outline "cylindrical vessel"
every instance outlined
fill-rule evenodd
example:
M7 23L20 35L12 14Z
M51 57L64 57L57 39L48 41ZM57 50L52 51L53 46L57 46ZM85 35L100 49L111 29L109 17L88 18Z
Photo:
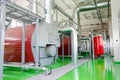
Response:
M94 51L95 57L96 57L100 56L104 54L104 43L103 39L101 35L97 36L95 36L94 39Z
M22 47L22 27L18 27L14 28L11 28L7 30L6 29L5 38L5 57L4 58L5 62L21 62L21 58L22 50L21 51ZM34 62L34 58L32 52L32 48L31 43L33 31L35 30L35 24L31 24L33 25L27 25L25 28L26 32L25 35L26 33L25 38L25 62Z

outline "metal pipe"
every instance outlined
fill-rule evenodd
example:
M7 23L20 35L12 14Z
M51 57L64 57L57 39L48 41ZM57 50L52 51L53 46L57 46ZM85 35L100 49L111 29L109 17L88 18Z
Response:
M110 9L109 11L110 7L110 0L108 0L108 17L109 19L109 15Z
M93 60L95 58L94 51L94 35L93 31L91 35L92 43L92 48L93 56L92 54Z
M56 8L56 21L58 27L58 10Z
M1 18L0 23L0 80L3 80L3 70L4 56L4 50L5 36L5 26L6 12L6 4L4 4L4 0L2 0L0 1L1 5L1 11L0 20Z
M23 65L25 62L25 36L26 32L25 27L25 22L23 22L22 31L22 52L21 61Z
M68 54L70 57L70 52L71 48L70 43L70 35L68 38Z
M64 35L62 33L62 60L64 63Z
M39 23L39 19L36 19L36 31L35 29L36 33L35 31L36 37L36 48L35 61L35 66L38 67L39 65L39 48L38 41L39 41L38 37L38 33ZM33 53L33 55L34 55L34 54Z
M72 61L74 65L77 65L78 59L78 41L77 34L78 34L73 28L69 28L71 31L71 41L72 45L71 43L72 51Z
M49 23L52 23L53 18L52 20L53 17L52 16L54 8L54 4L55 0L45 0L45 8L46 10L45 21Z
M90 59L92 57L92 53L91 50L92 52L91 48L92 50L91 45L91 39L89 37L89 42L90 46L89 44L90 49L89 47L90 55Z
M108 54L107 51L107 46L106 41L107 43L106 35L106 31L104 31L103 34L104 41L104 45L105 53Z
M77 7L73 10L73 14L74 22L76 22L76 24L80 24L78 23L78 21L79 23L78 18L77 16L79 15L79 12L82 12L91 10L95 10L96 9L95 5L90 5L82 7L81 8L78 4ZM97 4L98 9L105 8L108 6L108 3L106 2L102 3ZM78 25L77 26L78 29ZM79 26L80 26L81 25L79 25Z

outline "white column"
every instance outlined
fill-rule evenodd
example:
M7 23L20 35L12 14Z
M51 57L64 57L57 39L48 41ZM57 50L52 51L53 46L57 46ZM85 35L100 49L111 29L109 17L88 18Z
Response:
M108 24L109 30L110 42L110 50L111 56L114 56L113 43L113 37L112 26L112 22L110 17L109 20Z
M120 62L120 25L119 21L120 15L120 0L111 0L111 4L112 18L112 31L113 41L112 41L114 56L114 61L116 62Z

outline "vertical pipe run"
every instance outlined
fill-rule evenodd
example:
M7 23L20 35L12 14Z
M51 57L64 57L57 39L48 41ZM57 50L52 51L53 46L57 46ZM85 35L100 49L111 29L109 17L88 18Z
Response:
M49 23L53 23L52 22L53 19L51 18L53 18L52 15L54 7L54 4L55 0L45 0L45 8L46 10L45 21Z
M38 37L38 33L39 23L39 19L36 19L36 31L35 29L36 33L35 31L36 35L36 48L35 61L35 66L38 67L39 65L39 50L38 39L39 41Z
M91 39L89 39L89 42L90 46L89 44L90 49L89 47L90 55L90 59L92 57L92 53L91 50L92 52L91 47Z
M77 38L78 40L77 36L77 32L74 30L72 30L71 35L71 41L72 45L71 43L72 49L72 59L73 65L77 65L78 57L78 42Z
M26 32L25 27L25 22L23 22L22 31L22 52L21 61L23 65L25 62L25 36Z
M55 64L57 62L58 56L58 47L56 47L56 53L57 53L55 57Z
M58 27L58 10L56 8L56 21Z
M95 55L94 50L94 34L92 32L92 49L93 55L92 56L94 60L95 56L94 53Z
M64 63L64 36L62 34L62 59Z
M107 50L107 46L106 41L107 43L106 35L106 31L103 32L104 42L104 47L105 45L104 50L105 48L105 54L108 54Z
M74 15L74 21L77 23L75 24L74 22L74 25L75 29L79 29L79 13L76 9Z
M4 50L5 36L5 26L6 12L6 4L4 4L4 0L2 0L0 1L1 3L1 13L0 20L1 18L0 23L0 80L4 79L2 78L3 76L3 70L4 56Z
M70 57L70 37L68 37L68 54Z
M108 0L108 19L110 15L110 13L109 15L110 9L110 0Z

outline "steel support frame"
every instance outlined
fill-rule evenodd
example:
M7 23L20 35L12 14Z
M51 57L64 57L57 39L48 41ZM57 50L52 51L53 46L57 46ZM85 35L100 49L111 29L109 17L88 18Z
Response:
M90 59L92 56L92 49L91 51L92 47L91 49L92 42L91 44L91 38L89 38L89 40L90 46L89 44L90 48Z
M38 28L40 27L39 24L40 23L38 17L36 20L36 31L35 29L36 33L35 31L36 37L36 48L35 61L35 66L38 67L39 65L39 50L38 39L39 41L38 36L39 36L38 33ZM34 55L34 54L33 53L33 55Z
M71 48L70 43L71 43L70 39L71 39L69 35L68 37L68 54L70 57L70 52Z
M5 26L6 12L6 3L5 5L4 0L1 0L1 13L0 20L1 18L0 23L0 80L4 79L3 78L3 70L4 56L4 50L5 36Z
M45 19L38 15L31 12L29 10L27 10L7 0L4 0L4 2L6 4L6 6L8 6L7 9L13 11L14 13L16 12L19 13L19 14L24 15L26 14L27 16L31 18L29 20L25 20L30 22L33 22L33 20L31 21L32 18L34 18L34 22L36 18L40 19L40 20L44 20ZM24 18L22 19L20 18L20 21L25 21L24 19L26 19L26 18ZM7 14L7 15L11 15L11 14ZM15 12L13 10L16 10ZM16 15L12 16L13 17ZM10 9L13 9L13 10ZM20 17L18 16L18 17ZM18 18L17 18L19 20ZM10 16L9 17L10 17ZM16 17L15 17L16 18Z
M62 33L62 60L64 63L64 35Z
M59 23L58 18L59 18L58 15L58 10L56 8L55 12L56 10L56 23L58 28L58 21Z
M91 35L92 43L92 58L94 59L95 58L94 51L94 33L93 31Z
M21 61L23 65L25 62L25 40L26 28L25 30L26 26L24 21L23 23L22 30L22 52Z
M29 19L29 16L33 16L31 17L36 19L36 26L37 24L36 29L39 25L39 21L41 20L45 20L43 18L33 13L26 10L25 9L18 6L13 3L6 0L1 0L0 2L1 6L0 10L1 8L1 13L0 20L1 18L0 23L0 80L4 79L2 78L3 74L3 70L4 56L4 50L5 36L5 26L6 16L10 17L10 16L11 15L7 15L7 12L6 12L8 8L6 7L10 7L14 8L14 9L19 11L20 12L27 14L29 14L28 17ZM24 19L20 18L22 19L18 19L19 20L23 22L22 33L22 58L21 56L22 59L21 60L23 65L25 62L25 22L27 22L28 23L26 19ZM12 15L14 16L11 16L12 19L13 18L17 19L17 18L16 17L18 16L14 17L16 15ZM39 55L38 49L39 49L37 46L36 51L37 49L37 54ZM39 64L38 59L38 58L37 59L36 65L38 66L38 62ZM34 20L30 21L30 22L34 22L32 21ZM10 10L12 11L11 8ZM37 40L38 42L38 37ZM39 57L40 56L36 56L38 57ZM36 30L38 30L37 28Z

